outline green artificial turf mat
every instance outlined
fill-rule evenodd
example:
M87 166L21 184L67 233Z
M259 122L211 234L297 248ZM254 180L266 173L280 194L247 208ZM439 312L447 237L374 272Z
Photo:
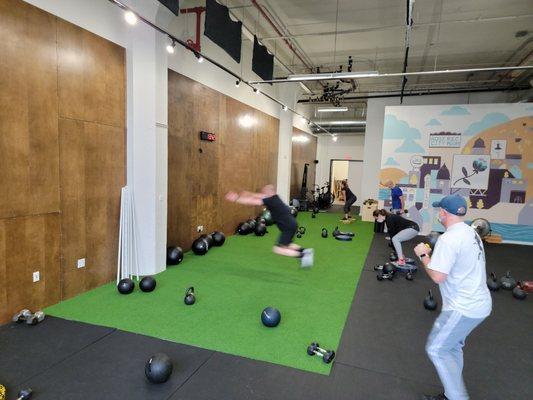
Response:
M279 232L275 226L269 227L269 233L263 237L253 235L228 237L224 246L212 248L204 257L187 253L182 263L156 275L157 287L153 293L143 293L137 287L131 295L120 295L112 282L46 309L48 314L66 319L107 326L181 343L329 375L331 365L327 365L317 358L306 355L306 345L317 340L323 348L337 349L361 271L373 237L373 224L359 221L346 225L339 223L340 214L321 213L313 220L310 213L300 213L297 218L300 225L308 230L296 243L315 249L315 265L310 269L300 269L299 260L273 254L271 248ZM260 321L261 311L268 306L279 308L282 316L280 325L275 328L265 328ZM353 241L345 242L335 240L330 234L337 224L341 231L352 231L356 233ZM183 301L185 289L194 285L197 299L196 304L187 307ZM323 239L320 234L323 227L328 229L330 237Z

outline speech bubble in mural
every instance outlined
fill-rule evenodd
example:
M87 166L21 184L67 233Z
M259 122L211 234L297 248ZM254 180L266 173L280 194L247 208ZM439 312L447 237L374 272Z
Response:
M423 163L423 157L420 155L415 155L410 158L410 162L411 166L415 169L419 169Z
M455 188L478 189L487 189L490 170L490 156L486 155L454 155L452 173L452 187Z

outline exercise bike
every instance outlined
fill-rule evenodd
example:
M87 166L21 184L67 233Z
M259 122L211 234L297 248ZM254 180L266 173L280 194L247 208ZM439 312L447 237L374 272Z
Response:
M322 186L315 184L314 188L311 192L313 199L313 205L323 210L329 209L333 204L335 197L330 188L329 182L327 182Z

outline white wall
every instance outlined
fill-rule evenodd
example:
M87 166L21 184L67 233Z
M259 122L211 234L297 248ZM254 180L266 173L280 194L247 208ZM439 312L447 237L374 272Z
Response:
M364 146L364 160L362 190L362 199L372 198L377 199L381 161L384 116L385 106L400 105L399 98L388 97L386 98L368 99L367 108L366 132ZM430 105L453 104L472 104L495 103L504 103L514 100L515 94L508 95L502 92L488 92L484 93L471 93L415 96L404 97L403 105Z
M337 140L335 143L329 135L322 135L318 137L317 148L317 159L319 162L316 166L316 184L322 184L329 180L330 168L330 159L343 159L362 160L364 155L364 145L365 139L364 135L342 136L337 136Z

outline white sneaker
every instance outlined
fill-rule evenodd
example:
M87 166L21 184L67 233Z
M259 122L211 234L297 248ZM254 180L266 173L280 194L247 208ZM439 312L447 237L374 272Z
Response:
M304 268L308 268L312 267L314 260L314 251L312 248L308 248L303 250L303 256L301 259L301 267Z

